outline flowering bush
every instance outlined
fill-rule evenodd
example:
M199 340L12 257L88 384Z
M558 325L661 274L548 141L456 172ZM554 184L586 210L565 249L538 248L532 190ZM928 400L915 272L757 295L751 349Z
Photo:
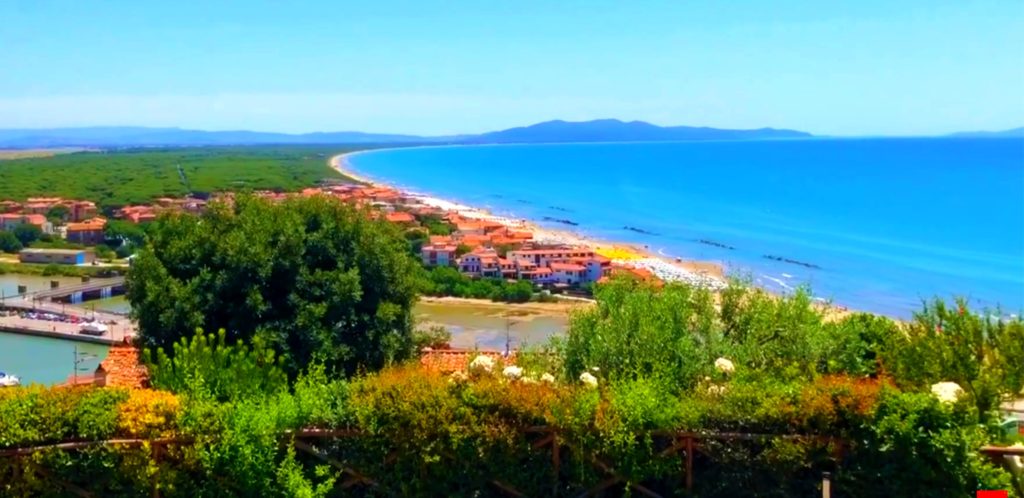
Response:
M476 356L469 364L469 369L471 373L479 375L484 374L489 374L493 371L495 363L494 359L489 356L481 354Z
M118 428L126 434L141 437L157 437L168 434L173 428L173 423L177 417L180 406L180 401L173 393L146 389L130 390L128 398L118 406Z
M944 403L955 403L964 393L963 389L955 382L940 382L930 386L931 393L940 401Z
M596 388L598 385L598 379L593 375L588 372L583 372L579 378L583 385L589 388Z
M523 375L523 369L519 367L513 365L509 365L504 368L502 374L506 379L514 381L520 379Z

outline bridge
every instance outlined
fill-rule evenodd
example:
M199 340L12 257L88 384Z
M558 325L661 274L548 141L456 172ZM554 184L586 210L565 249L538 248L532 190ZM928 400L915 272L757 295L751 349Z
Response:
M52 301L77 304L87 300L107 298L125 293L125 280L123 276L91 280L77 285L51 288L47 290L28 293L18 296L36 301Z

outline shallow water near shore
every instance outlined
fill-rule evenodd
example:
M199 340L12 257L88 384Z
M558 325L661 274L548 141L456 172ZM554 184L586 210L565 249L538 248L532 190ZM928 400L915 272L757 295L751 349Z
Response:
M492 210L495 214L533 220L548 227L574 230L595 238L646 245L662 255L723 262L732 273L748 277L770 290L785 292L808 284L815 295L847 307L906 318L928 297L965 296L976 308L1002 306L1004 313L1019 313L1024 306L1024 140L1016 139L829 139L729 142L578 144L411 148L368 152L347 159L358 174L406 189Z

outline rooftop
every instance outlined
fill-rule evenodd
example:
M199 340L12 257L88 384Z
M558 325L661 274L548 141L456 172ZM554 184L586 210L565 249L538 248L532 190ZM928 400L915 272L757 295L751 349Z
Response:
M132 346L122 345L124 346L111 346L106 357L97 369L97 376L105 378L103 385L110 387L141 388L147 386L149 379L148 370L139 360L139 350Z

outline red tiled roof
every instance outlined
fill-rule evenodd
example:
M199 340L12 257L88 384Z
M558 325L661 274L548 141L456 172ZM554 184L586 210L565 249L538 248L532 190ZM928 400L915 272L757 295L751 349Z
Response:
M478 355L485 355L497 360L503 359L503 352L493 350L483 351L477 351L462 349L455 349L433 350L428 348L423 350L420 360L420 364L425 368L438 371L442 373L448 373L466 370L471 361ZM511 356L504 361L507 363L514 363L515 359L515 351Z
M395 211L397 212L389 212L386 216L387 221L394 223L410 223L415 222L414 216L406 212Z
M94 218L78 223L69 223L67 226L67 232L90 231L104 230L108 221L103 218Z
M148 386L149 378L148 370L139 360L139 350L132 346L111 346L106 357L96 370L97 381L108 387L142 388Z

